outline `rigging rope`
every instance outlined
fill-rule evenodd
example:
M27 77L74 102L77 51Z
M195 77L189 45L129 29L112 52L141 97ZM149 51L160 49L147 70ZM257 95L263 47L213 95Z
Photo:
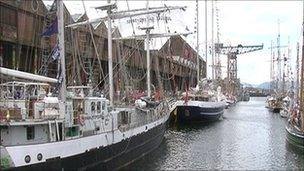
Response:
M133 22L132 17L130 17L131 24L133 32L133 35L135 35L134 23ZM129 5L129 4L128 0L126 0L126 2L128 10L130 10Z
M92 29L92 26L90 25L88 25L91 37L95 52L96 57L98 61L100 68L101 68L103 68L102 67L99 54L97 48L94 37ZM82 4L85 12L86 15L87 13L87 12L84 2L84 0L82 0ZM104 74L102 69L101 70L102 76L103 78L104 76ZM93 63L92 65L94 64L94 60L96 59L93 59ZM99 78L101 79L101 75ZM103 51L103 48L102 49Z

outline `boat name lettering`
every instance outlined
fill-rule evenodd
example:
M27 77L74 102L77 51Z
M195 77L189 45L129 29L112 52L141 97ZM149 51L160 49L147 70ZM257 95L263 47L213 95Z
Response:
M127 23L132 23L130 22L135 23L141 23L146 22L147 18L135 18L127 20ZM156 19L156 21L162 20L166 21L170 21L172 20L171 17L165 16L157 16ZM150 17L149 20L149 21L154 22L155 20L155 18L154 17Z

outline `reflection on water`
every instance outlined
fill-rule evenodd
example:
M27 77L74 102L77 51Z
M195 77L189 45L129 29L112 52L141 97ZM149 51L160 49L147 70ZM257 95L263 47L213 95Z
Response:
M226 110L223 119L215 123L189 126L172 127L166 132L164 140L159 148L140 160L128 167L127 169L137 170L166 169L202 169L206 170L215 169L233 170L248 169L252 170L263 169L304 169L304 154L299 153L288 145L286 138L285 125L286 119L280 117L279 115L268 112L264 106L265 98L251 98L250 102L239 102L236 106Z

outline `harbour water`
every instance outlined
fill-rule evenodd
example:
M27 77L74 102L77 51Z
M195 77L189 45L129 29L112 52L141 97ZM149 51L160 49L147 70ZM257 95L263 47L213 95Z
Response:
M231 170L242 170L246 169L253 170L277 170L304 169L304 156L303 152L296 151L290 146L286 140L286 136L285 125L286 119L281 118L279 114L274 114L268 111L265 107L265 98L251 98L249 102L240 102L235 106L225 111L224 116L220 121L210 124L187 126L180 126L170 127L167 131L164 139L160 147L155 150L147 156L134 163L126 169L139 170L152 170L187 169L208 170L212 169Z

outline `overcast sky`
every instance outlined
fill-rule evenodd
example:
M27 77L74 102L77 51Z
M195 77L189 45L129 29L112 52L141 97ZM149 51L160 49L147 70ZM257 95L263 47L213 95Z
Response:
M303 5L303 1L219 1L215 4L219 10L219 23L220 41L226 45L230 45L235 46L239 44L246 45L257 45L264 44L264 50L241 55L238 56L238 76L242 82L253 84L259 84L270 80L270 45L272 40L276 46L279 27L278 20L280 20L281 45L287 45L289 37L290 43L292 63L294 63L296 56L296 42L302 43L301 31L302 25ZM154 25L154 33L174 32L186 32L186 26L190 31L194 31L195 21L195 1L150 1L149 6L161 6L165 4L168 6L176 5L181 6L188 6L185 12L179 10L168 13L162 15L163 18L168 17L169 19L167 23L162 20L158 22L150 22L150 25ZM200 54L205 58L205 1L199 1L199 38ZM127 4L128 1L129 9L142 8L146 8L146 1L136 0L138 1L131 1L119 0L118 3L118 10L123 10L128 9ZM97 13L93 7L106 4L106 1L89 1L85 0L84 2L89 18L95 18L104 14ZM71 14L83 13L84 9L81 0L72 1L72 0L64 1L64 2ZM114 25L118 27L124 36L132 35L133 30L131 24L130 25L127 18L123 20L115 21ZM207 1L208 11L207 25L208 29L208 47L211 42L211 1ZM187 37L187 41L195 47L196 45L196 35L194 34ZM160 44L165 43L166 39L157 39L152 42L152 47L157 48ZM222 56L223 73L223 77L226 77L226 56ZM138 34L144 34L136 28L146 23L137 22L135 25L135 33ZM208 73L208 77L211 77L211 69L209 66ZM208 66L212 56L208 53ZM286 47L281 53L287 55ZM47 4L51 4L53 1L43 1ZM216 22L214 25L215 36L216 34Z

